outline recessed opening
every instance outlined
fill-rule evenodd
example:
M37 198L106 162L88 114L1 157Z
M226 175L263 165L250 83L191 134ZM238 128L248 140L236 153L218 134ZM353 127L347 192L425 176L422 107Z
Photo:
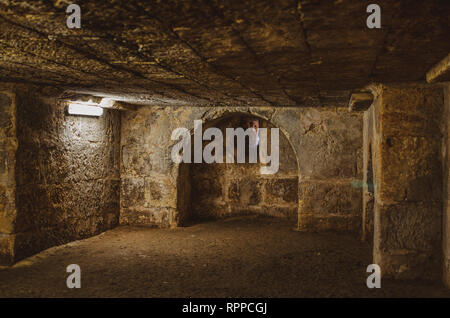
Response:
M256 163L249 163L249 149L256 145L257 138L246 137L245 163L237 163L237 142L234 143L234 148L235 163L215 163L209 164L203 163L197 164L193 163L180 165L178 184L180 219L181 225L188 225L201 222L248 215L275 217L290 220L295 226L298 215L298 174L297 159L294 151L285 135L280 132L279 139L280 166L276 174L261 174L260 167L265 164L260 162L259 157ZM203 125L203 130L212 127L219 128L225 137L226 128L253 128L255 132L262 128L267 128L268 136L268 149L270 149L270 128L276 128L271 123L264 119L246 114L234 113L212 121ZM204 146L210 141L206 141Z

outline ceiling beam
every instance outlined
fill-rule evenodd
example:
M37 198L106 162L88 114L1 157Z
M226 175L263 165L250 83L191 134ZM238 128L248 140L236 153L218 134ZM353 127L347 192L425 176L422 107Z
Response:
M435 65L427 72L426 77L426 81L429 83L441 82L450 81L450 52L447 56Z

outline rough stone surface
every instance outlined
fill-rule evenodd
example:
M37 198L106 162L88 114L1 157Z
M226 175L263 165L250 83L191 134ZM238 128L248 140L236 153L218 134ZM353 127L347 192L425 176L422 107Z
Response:
M438 279L441 265L442 215L442 196L441 137L440 127L444 104L442 90L439 86L416 85L381 85L376 88L377 98L366 117L365 148L365 168L369 169L369 144L372 151L375 198L374 217L374 262L380 265L384 276L413 279Z
M298 220L298 228L323 230L335 228L346 231L358 231L361 218L362 164L362 114L336 108L317 109L311 108L287 108L240 107L220 108L196 107L182 108L162 107L158 108L142 107L136 111L123 113L121 140L121 224L145 224L165 227L178 225L195 217L190 213L196 209L197 214L206 213L205 218L210 217L212 213L222 217L235 213L248 212L290 217ZM170 139L173 129L186 126L192 133L194 119L202 119L205 126L219 124L233 114L258 117L281 130L280 140L282 151L280 157L280 171L272 178L257 178L258 164L236 164L227 168L225 164L194 165L194 170L190 170L189 164L174 165L170 157L172 146L177 142ZM129 196L141 203L135 204L124 198ZM322 201L325 194L326 204L320 204L315 201ZM145 187L132 187L143 182ZM294 186L296 178L301 182ZM293 196L297 190L301 196ZM332 223L328 223L327 219L333 219ZM269 201L272 207L267 209Z
M450 84L447 83L444 87L444 100L445 104L444 109L444 114L442 124L442 136L443 134L442 143L443 179L443 219L442 217L443 224L442 228L443 232L443 238L442 242L443 246L443 278L445 284L450 288L450 186L450 166L449 162L450 158L449 154L450 148L450 96Z
M332 230L357 231L361 220L361 210L362 206L361 187L354 183L342 182L312 181L305 181L300 183L300 192L299 197L301 201L300 219L299 223L302 229L327 230Z
M448 35L450 8L448 1L436 0L418 1L398 0L378 0L382 13L382 28L369 30L366 25L368 2L362 1L259 0L233 1L140 1L134 0L122 1L100 0L79 2L82 13L82 29L68 29L66 25L68 1L29 0L0 1L0 60L1 80L30 82L69 87L80 92L89 91L104 96L113 96L117 99L156 105L243 105L262 106L273 105L292 106L347 105L349 90L362 88L371 82L400 82L422 80L429 69L447 55L450 50Z
M16 156L16 186L15 201L17 212L14 229L15 237L15 251L14 260L18 260L48 247L91 236L112 228L118 223L119 209L119 164L120 118L118 113L113 111L105 111L104 115L98 118L66 115L65 104L54 99L43 96L39 88L19 86L16 90L16 118L18 146Z
M10 87L4 87L0 86L0 265L12 263L14 259L14 247L15 237L14 233L16 220L16 214L15 193L16 189L15 174L15 154L17 147L17 142L15 130L15 95Z

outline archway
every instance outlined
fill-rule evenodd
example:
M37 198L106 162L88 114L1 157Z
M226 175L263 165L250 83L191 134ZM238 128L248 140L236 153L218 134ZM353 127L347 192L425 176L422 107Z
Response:
M363 190L363 205L362 224L363 224L362 231L362 240L369 242L373 248L374 222L374 207L375 203L374 186L373 167L372 158L372 145L370 142L368 146L367 169L365 172L365 182Z
M246 163L213 163L209 164L183 163L179 165L177 184L178 201L178 225L186 225L206 220L215 220L234 216L247 215L262 215L289 219L297 227L298 217L298 188L299 172L296 152L285 134L280 128L279 141L279 169L276 174L264 175L260 173L261 162L249 163L248 158L248 152L246 152ZM271 122L263 117L248 113L236 112L225 114L217 118L213 118L203 123L203 131L210 127L220 128L224 137L226 128L246 128L244 123L252 119L257 119L261 128L276 128ZM270 129L268 129L269 134L268 138L269 142L268 149L270 149ZM204 141L204 146L210 142Z

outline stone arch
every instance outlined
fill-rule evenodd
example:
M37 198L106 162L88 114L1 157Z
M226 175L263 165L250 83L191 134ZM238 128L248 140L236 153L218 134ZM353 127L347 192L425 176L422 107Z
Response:
M220 122L236 116L249 117L257 118L265 122L272 127L276 127L280 129L280 144L283 137L288 145L289 149L292 153L295 160L295 175L290 176L295 179L296 186L295 197L295 222L297 227L298 225L300 211L299 198L300 190L299 186L300 172L300 168L299 157L289 135L285 128L275 124L270 117L265 114L254 111L250 111L250 109L243 110L229 110L207 111L203 113L201 117L203 128L213 127L215 123L220 123ZM186 220L184 217L190 213L186 210L191 210L190 190L191 184L185 181L192 177L188 174L192 164L180 163L182 164L173 164L173 176L176 176L177 208L175 213L172 217L172 224L176 226L182 226ZM190 130L191 136L194 132L193 124L193 120L187 128ZM281 167L281 163L282 153L280 153L280 169Z

